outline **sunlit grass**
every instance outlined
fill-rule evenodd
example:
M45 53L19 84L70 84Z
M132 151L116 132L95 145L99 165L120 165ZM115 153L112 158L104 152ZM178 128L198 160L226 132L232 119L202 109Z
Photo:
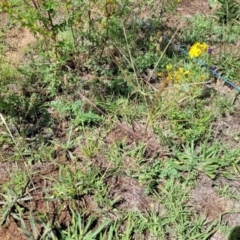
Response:
M85 1L81 2L71 1L56 5L56 1L40 3L40 9L32 5L28 13L25 3L15 6L12 17L40 37L37 44L29 52L29 58L17 69L6 62L2 52L0 60L0 110L1 114L0 135L0 155L4 156L1 161L13 162L21 168L9 172L8 182L1 186L1 224L7 223L13 219L21 225L22 233L30 239L126 239L207 239L218 230L226 235L229 231L220 218L213 221L198 212L189 203L193 189L199 184L199 175L203 174L213 181L220 175L230 179L239 178L239 150L220 142L221 126L216 127L216 121L227 115L235 115L235 106L229 98L228 92L223 94L215 86L215 77L208 69L201 66L202 62L224 74L232 80L238 80L238 63L234 54L228 56L216 51L216 44L237 42L238 25L224 25L216 18L206 15L197 15L191 18L191 22L182 29L165 31L165 22L155 15L159 12L160 3L153 1L144 1L136 3L122 2L119 9L116 1L91 2ZM53 172L43 173L39 169L31 172L31 167L37 164L43 165L47 162L57 165ZM229 186L217 190L220 196L227 197L229 201L235 197ZM181 1L161 1L163 11L174 9ZM144 22L139 21L132 12L136 11L137 15L145 14ZM174 47L175 42L184 48L184 52ZM160 31L151 30L151 25L159 27ZM58 19L60 7L65 8ZM42 208L34 207L37 201ZM160 35L167 35L169 42ZM168 11L169 17L175 13Z

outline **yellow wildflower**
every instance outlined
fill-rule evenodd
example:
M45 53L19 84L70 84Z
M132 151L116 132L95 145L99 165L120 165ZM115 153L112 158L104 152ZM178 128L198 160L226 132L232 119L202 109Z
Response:
M167 79L166 77L167 81L171 82L173 79L172 75L170 74L168 74Z
M178 70L179 74L182 75L184 74L184 70L181 66Z
M183 67L179 67L177 70L173 70L173 66L169 64L170 65L166 65L167 74L165 75L164 73L160 72L158 73L158 77L161 77L166 76L166 80L169 82L178 83L178 82L187 81L188 79L191 74L189 70L185 70Z
M166 65L166 69L167 71L171 71L172 69L172 65L168 65L170 64Z
M162 77L163 75L160 71L158 74L158 77Z
M190 58L199 57L202 53L207 51L208 49L208 45L205 43L196 42L193 46L192 45L189 51L189 54Z
M178 71L174 71L174 77L177 82L181 80L181 73Z

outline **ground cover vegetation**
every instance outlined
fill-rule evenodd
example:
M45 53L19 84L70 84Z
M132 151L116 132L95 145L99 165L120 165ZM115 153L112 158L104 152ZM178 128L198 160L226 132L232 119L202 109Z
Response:
M104 239L227 239L233 227L240 224L239 164L240 158L240 102L238 94L240 90L240 3L236 0L183 1L171 0L122 1L112 0L95 1L59 0L0 0L0 7L0 168L0 239L81 239L85 240ZM234 227L230 239L236 239L239 229ZM225 78L233 84L224 83Z

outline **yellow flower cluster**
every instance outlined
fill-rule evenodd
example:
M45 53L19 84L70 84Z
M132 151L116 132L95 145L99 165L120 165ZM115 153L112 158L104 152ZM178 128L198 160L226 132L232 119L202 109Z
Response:
M192 45L189 51L189 54L190 58L199 57L202 53L207 51L208 49L208 45L205 43L196 42L193 46Z
M172 65L166 65L167 74L166 78L169 82L173 81L174 82L180 82L184 80L188 80L187 79L191 74L189 70L184 70L184 68L180 67L179 66L178 70L172 71L173 68ZM164 75L160 72L159 74L158 72L158 76L161 77Z

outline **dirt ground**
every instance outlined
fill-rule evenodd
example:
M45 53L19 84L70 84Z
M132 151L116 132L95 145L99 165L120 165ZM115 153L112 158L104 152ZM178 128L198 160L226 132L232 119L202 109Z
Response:
M239 209L240 205L236 200L228 199L220 196L217 190L217 186L225 186L227 183L235 192L239 192L240 181L229 181L220 177L214 181L203 174L199 174L198 183L196 187L191 193L189 204L196 210L206 219L210 221L217 221L222 214L222 221L229 226L233 226L240 225L240 214L228 213L235 209ZM119 202L116 204L116 208L125 210L129 209L148 210L152 205L152 199L145 193L143 189L137 181L123 174L122 176L109 178L108 184L111 190L109 196L113 199L120 196ZM51 202L49 207L43 199L46 193L40 191L42 188L47 189L51 186L51 182L48 177L54 178L58 171L58 166L49 172L42 172L41 169L32 177L29 189L32 183L36 190L34 190L32 203L24 206L26 211L30 209L33 211L43 212L50 208L49 214L53 216L56 214L56 209L62 204L56 200ZM133 144L140 141L146 143L147 149L146 153L149 158L153 153L157 153L163 157L167 157L169 153L163 152L160 144L156 143L154 137L150 132L147 138L140 134L142 126L137 126L140 130L135 131L124 123L122 123L114 129L106 136L105 143L110 144L124 137L129 145ZM6 47L5 54L6 59L14 64L18 64L24 61L24 52L27 46L37 41L27 29L13 28L6 29L5 34ZM220 139L232 148L240 149L240 106L239 109L234 115L223 116L215 121L212 127L214 131L214 139ZM212 10L208 5L208 0L183 0L179 5L177 9L178 15L190 17L199 12L205 14L211 14ZM27 239L19 230L21 227L20 222L12 218L0 230L0 240L13 240L17 239L22 240ZM70 220L70 213L68 209L63 207L61 213L58 213L58 219L61 224L66 225ZM79 206L83 206L93 210L96 206L95 203L91 200L91 196L85 196L82 200L78 202ZM105 166L102 154L96 156L96 163L100 168L105 169L110 166ZM226 240L226 237L220 232L216 232L209 240ZM225 93L229 91L235 91L226 86L221 85L221 90ZM7 19L5 14L1 14L2 19L0 24L7 24ZM73 154L77 157L82 155L79 149L74 149ZM63 156L59 153L55 156L64 164ZM128 164L134 164L130 160ZM168 20L171 21L179 21L180 17L178 20ZM236 103L240 105L238 100Z
M8 62L14 65L15 65L23 61L24 61L24 55L26 50L29 45L35 43L36 41L35 37L27 29L18 27L14 27L8 26L8 21L7 14L5 13L1 13L1 24L6 26L5 30L4 28L4 32L5 40L4 38L5 43L4 56L7 61Z

